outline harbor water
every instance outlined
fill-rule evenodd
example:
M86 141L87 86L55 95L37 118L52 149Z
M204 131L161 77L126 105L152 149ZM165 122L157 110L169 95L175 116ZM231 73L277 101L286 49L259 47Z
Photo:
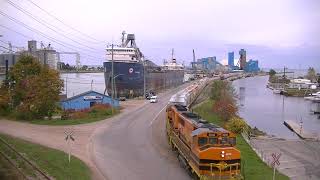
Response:
M96 91L100 93L104 93L105 89L105 85L104 74L102 73L64 73L60 75L60 77L64 82L64 88L62 92L62 93L67 94L68 98L82 93L87 91L92 90Z
M293 139L299 138L283 124L284 120L291 120L297 122L298 124L302 123L303 130L313 132L320 132L320 122L319 115L312 114L311 111L314 110L319 109L320 103L313 103L300 97L286 97L278 94L274 94L270 89L266 88L268 81L268 76L258 76L256 77L247 78L234 81L233 85L238 95L239 101L239 115L246 120L251 127L256 127L270 135L273 135L280 138Z

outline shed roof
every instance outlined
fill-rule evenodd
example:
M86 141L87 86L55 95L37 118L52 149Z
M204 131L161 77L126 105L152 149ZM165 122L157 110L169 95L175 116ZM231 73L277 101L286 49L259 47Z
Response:
M100 95L104 97L111 97L104 94L91 90L89 91L87 91L77 95L71 97L60 101L63 102L64 102L75 99L79 97L84 96L87 94L91 93L95 93Z

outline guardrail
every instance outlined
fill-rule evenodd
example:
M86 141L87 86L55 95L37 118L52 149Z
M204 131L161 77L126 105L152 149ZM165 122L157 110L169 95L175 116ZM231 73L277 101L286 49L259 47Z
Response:
M13 160L13 156L15 159L19 158L20 163L22 161L24 164L28 165L28 168L34 171L39 177L39 179L53 180L52 179L51 177L50 177L32 162L25 157L25 156L20 153L13 147L3 139L1 137L0 139L0 143L4 145L5 148L6 146L6 152L8 153L5 153L3 149L0 148L0 155L4 157L17 171L23 178L28 180L31 179L23 170L24 169L20 168L17 162L18 160Z

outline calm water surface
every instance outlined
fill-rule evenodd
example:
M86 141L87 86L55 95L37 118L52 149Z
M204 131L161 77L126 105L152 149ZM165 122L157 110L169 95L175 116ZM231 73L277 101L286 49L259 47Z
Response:
M319 109L320 104L307 101L300 97L285 97L278 94L274 94L271 90L266 87L268 80L268 76L261 76L257 77L253 77L234 81L233 84L240 98L239 102L240 106L239 111L240 116L244 118L252 127L256 127L271 135L274 135L281 138L295 139L298 137L286 127L282 124L284 120L292 120L298 123L302 120L304 129L306 130L318 132L320 131L320 119L318 119L318 115L311 114L311 110Z
M91 83L92 85L92 90L94 90L101 93L104 93L105 87L104 78L104 74L102 73L62 73L64 74L60 74L60 78L64 81L64 90L61 92L66 93L67 91L67 96L70 97L87 91L91 90ZM5 79L5 75L0 75L0 82Z
M65 73L60 75L61 78L64 82L64 89L63 93L67 92L67 96L70 97L80 94L87 91L92 90L102 93L104 93L105 87L104 78L104 74L102 73Z

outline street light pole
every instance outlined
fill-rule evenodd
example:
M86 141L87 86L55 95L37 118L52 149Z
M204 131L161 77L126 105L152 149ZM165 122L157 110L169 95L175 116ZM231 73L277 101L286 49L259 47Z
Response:
M113 50L114 45L112 44L111 59L111 67L112 65L111 70L111 78L112 76L111 81L111 89L112 93L111 91L112 106L112 114L114 114L114 69Z
M143 70L144 82L144 86L143 84L144 88L144 92L143 96L145 99L146 93L146 83L145 72L146 74L145 69L145 61L143 61Z
M125 74L119 74L113 77L114 84L115 94L114 98L117 98L117 87L115 81L116 83L116 79L119 75L120 76Z

